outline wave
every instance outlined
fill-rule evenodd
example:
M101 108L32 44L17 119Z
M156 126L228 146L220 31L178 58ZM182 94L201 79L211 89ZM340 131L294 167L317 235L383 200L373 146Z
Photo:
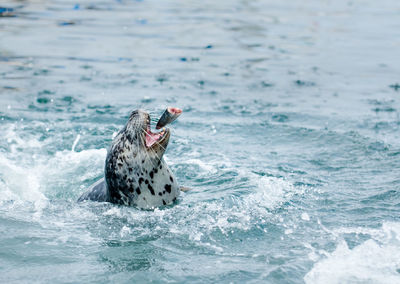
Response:
M367 234L372 236L372 238L350 249L348 245L343 239L332 253L326 253L326 257L316 262L311 270L304 277L305 282L309 284L314 283L400 283L400 223L396 222L384 222L380 229L358 228L349 228L337 230L337 233Z

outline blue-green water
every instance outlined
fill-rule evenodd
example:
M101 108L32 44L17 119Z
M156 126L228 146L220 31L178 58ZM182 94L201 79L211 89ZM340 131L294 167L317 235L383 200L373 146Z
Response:
M217 283L400 283L400 3L394 0L336 1L117 1L38 0L34 1L3 1L0 25L0 282L93 283L172 282ZM166 159L182 185L191 187L172 208L150 211L93 202L78 204L75 200L102 174L106 150L113 136L124 124L131 110L141 108L149 110L156 119L168 105L182 108L185 112L174 124Z

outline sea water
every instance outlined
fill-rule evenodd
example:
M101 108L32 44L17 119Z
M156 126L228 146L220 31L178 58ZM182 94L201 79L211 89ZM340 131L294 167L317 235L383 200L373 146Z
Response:
M0 39L0 282L49 283L139 283L143 282L216 283L400 283L400 3L394 0L336 1L233 1L33 0L35 1L1 1ZM102 177L105 157L112 138L124 124L132 110L139 108L150 111L154 125L166 106L181 107L184 114L171 125L172 134L165 158L181 184L193 190L182 194L175 206L148 211L105 203L88 202L76 203L77 198L94 182Z

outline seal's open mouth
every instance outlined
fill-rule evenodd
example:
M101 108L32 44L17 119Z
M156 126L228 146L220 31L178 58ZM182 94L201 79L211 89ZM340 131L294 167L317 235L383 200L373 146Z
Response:
M148 114L145 142L147 148L152 147L156 143L160 145L165 149L166 145L168 144L170 132L169 128L163 128L160 132L156 133L151 132L150 123L150 117ZM160 129L166 125L172 123L176 118L180 116L182 112L182 110L178 108L168 107L164 112L160 118L156 126L156 129Z
M167 131L164 127L161 132L155 133L151 132L150 125L150 123L148 123L146 132L145 141L146 147L148 148L152 147L155 143L160 143L166 135L167 133Z

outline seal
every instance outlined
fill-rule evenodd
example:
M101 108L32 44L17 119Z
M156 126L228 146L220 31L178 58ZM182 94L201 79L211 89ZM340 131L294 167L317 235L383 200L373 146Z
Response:
M180 193L180 188L175 177L163 158L170 139L170 129L164 128L159 132L155 133L151 132L150 123L150 115L146 112L142 110L135 110L131 114L126 124L113 140L107 154L105 164L105 173L104 177L91 186L78 200L78 202L86 200L105 202L137 207L143 209L153 209L157 207L169 205L176 201ZM165 125L166 121L161 124ZM185 191L185 187L181 190Z

